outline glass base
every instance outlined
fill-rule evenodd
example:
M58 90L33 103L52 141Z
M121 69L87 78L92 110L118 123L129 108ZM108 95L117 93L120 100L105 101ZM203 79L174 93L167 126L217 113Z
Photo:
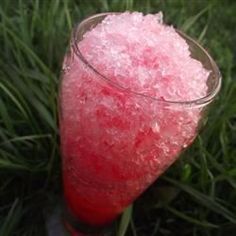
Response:
M93 226L85 223L76 218L65 208L64 210L63 208L63 212L62 216L65 226L71 234L73 236L77 236L76 232L77 234L78 232L78 236L82 235L87 236L112 236L112 229L114 225L112 223L107 225L99 226Z
M96 227L88 225L76 219L61 205L58 205L54 210L49 216L46 221L47 229L48 236L111 236L115 235L113 234L114 224L106 225L102 227Z
M63 223L62 214L62 209L61 205L57 205L53 210L51 208L48 212L46 217L46 221L47 235L50 236L70 236L70 235L68 231Z

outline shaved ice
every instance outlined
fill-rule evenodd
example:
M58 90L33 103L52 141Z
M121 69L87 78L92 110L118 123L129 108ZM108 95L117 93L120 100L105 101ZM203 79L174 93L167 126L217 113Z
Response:
M65 58L64 71L60 95L61 103L60 128L63 157L63 174L65 194L65 198L72 213L81 220L93 225L100 225L110 222L175 161L182 150L192 142L196 135L201 113L200 108L185 106L182 102L189 102L207 96L207 80L210 72L206 70L200 62L191 57L191 52L187 43L174 28L163 23L162 13L145 15L137 12L132 13L126 12L119 14L110 14L100 23L84 34L82 38Z

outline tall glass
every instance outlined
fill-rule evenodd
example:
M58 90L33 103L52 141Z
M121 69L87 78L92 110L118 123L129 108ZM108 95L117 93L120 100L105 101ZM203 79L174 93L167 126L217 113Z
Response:
M208 91L206 96L193 101L168 101L147 96L125 88L103 75L103 71L97 71L86 59L79 50L78 43L82 39L84 34L104 19L109 13L103 13L89 17L76 26L73 32L69 49L65 56L61 78L60 97L60 127L61 147L63 159L63 171L64 193L68 215L67 223L70 228L75 228L78 220L82 226L81 232L85 226L89 226L90 233L98 231L104 226L109 224L174 162L182 151L191 144L198 132L202 120L206 114L207 107L214 99L220 89L221 81L220 73L215 63L206 51L195 41L179 31L177 31L188 43L193 58L201 61L204 67L211 72L207 81Z

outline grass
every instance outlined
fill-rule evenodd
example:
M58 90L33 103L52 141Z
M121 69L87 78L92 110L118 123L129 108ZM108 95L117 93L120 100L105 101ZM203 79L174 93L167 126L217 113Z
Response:
M223 2L218 0L205 1L169 0L101 0L97 1L73 0L64 1L16 0L12 1L1 0L0 7L0 189L0 236L25 235L46 235L45 220L48 210L54 205L57 195L61 193L60 164L58 143L57 104L58 84L61 64L73 24L87 16L98 12L113 11L136 10L146 12L156 12L160 10L164 12L166 21L183 30L188 34L197 39L210 51L220 68L223 78L223 85L220 95L210 111L207 125L190 148L183 155L177 163L164 175L126 211L118 224L117 235L141 236L146 235L180 235L209 236L234 235L236 231L236 158L236 80L235 76L236 68L235 62L236 50L235 46L236 36L235 30L236 20L235 16L236 8L236 2L228 0Z

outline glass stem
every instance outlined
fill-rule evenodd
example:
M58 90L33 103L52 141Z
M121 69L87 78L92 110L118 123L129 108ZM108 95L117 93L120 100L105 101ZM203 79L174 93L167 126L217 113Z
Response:
M111 233L107 232L99 232L87 233L81 232L77 229L73 228L73 226L72 226L66 222L64 222L65 227L68 232L70 236L111 236Z

